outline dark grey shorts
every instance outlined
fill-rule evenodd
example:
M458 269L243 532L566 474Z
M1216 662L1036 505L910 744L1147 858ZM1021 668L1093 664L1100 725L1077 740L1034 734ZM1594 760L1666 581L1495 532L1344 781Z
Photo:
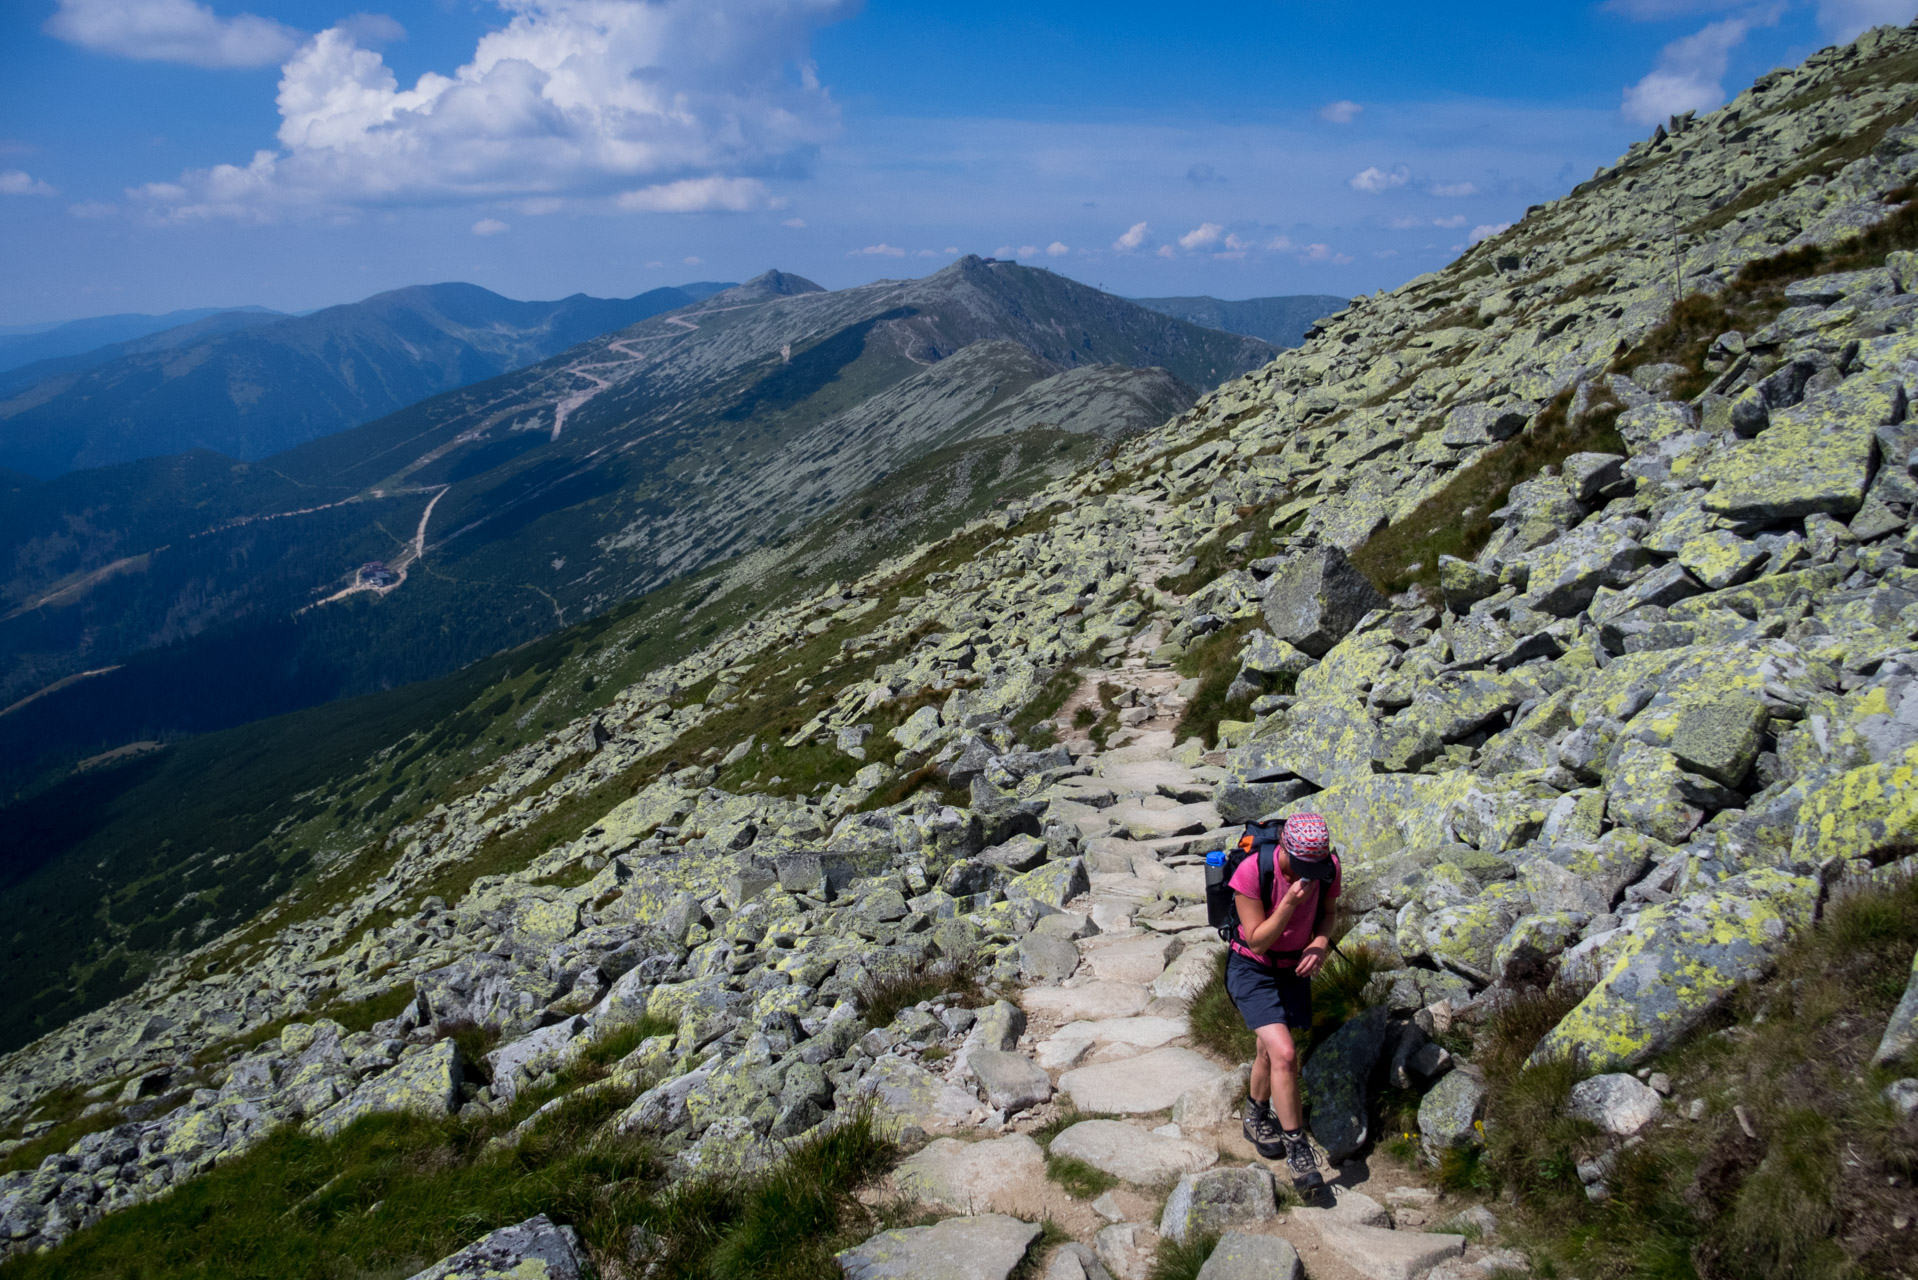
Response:
M1292 1029L1309 1029L1312 1019L1311 981L1290 969L1277 969L1254 962L1235 951L1230 954L1225 974L1225 984L1229 995L1248 1027L1255 1031L1262 1027L1282 1023Z

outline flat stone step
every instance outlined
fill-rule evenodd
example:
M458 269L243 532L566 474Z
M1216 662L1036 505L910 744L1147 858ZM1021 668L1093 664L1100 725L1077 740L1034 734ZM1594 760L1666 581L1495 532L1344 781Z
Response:
M1029 1179L1044 1177L1045 1154L1036 1142L1024 1134L1015 1134L987 1141L966 1142L951 1138L939 1138L898 1166L893 1177L901 1190L929 1204L963 1213L1013 1209L1023 1189L1018 1184Z
M1030 1013L1044 1014L1063 1021L1099 1021L1116 1018L1126 1018L1138 1014L1152 998L1146 987L1137 984L1108 981L1091 981L1075 987L1029 988L1020 994L1020 1004Z
M1182 1017L1141 1016L1068 1023L1053 1034L1050 1040L1066 1040L1081 1039L1097 1044L1112 1043L1126 1043L1142 1048L1155 1048L1190 1033L1189 1019Z
M1186 1048L1166 1047L1126 1060L1079 1068L1064 1074L1059 1081L1061 1090L1069 1095L1079 1110L1099 1114L1141 1114L1169 1109L1185 1091L1209 1083L1225 1072L1205 1056Z
M931 1226L882 1232L835 1256L848 1280L1005 1280L1042 1233L1042 1227L1006 1215L986 1215L950 1218Z
M1052 1155L1078 1159L1126 1182L1144 1186L1164 1185L1175 1181L1182 1175L1210 1168L1219 1161L1217 1151L1207 1146L1181 1138L1164 1136L1122 1121L1094 1119L1075 1124L1057 1136L1050 1145Z

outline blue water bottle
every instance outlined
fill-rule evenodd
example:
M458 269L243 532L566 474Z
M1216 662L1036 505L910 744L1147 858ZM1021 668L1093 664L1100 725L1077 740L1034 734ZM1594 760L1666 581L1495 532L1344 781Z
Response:
M1231 892L1226 882L1226 851L1221 848L1207 851L1205 877L1208 923L1212 928L1220 928L1225 924L1227 909L1230 903Z

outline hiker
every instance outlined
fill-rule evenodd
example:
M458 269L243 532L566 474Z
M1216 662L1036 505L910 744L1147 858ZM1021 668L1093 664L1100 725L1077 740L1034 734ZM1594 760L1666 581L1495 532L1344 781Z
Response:
M1251 1070L1243 1130L1264 1159L1285 1158L1300 1189L1315 1190L1323 1186L1318 1157L1304 1131L1294 1031L1309 1029L1312 1019L1311 977L1323 967L1331 946L1330 933L1342 871L1331 849L1328 826L1322 816L1305 812L1280 822L1249 824L1236 853L1236 867L1228 864L1222 877L1236 915L1222 929L1230 948L1224 983L1235 1006L1258 1042Z

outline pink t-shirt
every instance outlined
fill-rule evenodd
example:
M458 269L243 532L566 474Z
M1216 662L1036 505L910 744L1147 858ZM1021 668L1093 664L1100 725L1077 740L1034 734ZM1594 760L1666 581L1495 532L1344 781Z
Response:
M1307 946L1314 936L1313 928L1321 893L1328 905L1338 898L1342 884L1342 869L1334 853L1334 864L1338 869L1332 881L1315 885L1297 906L1283 931L1271 949L1275 951L1298 951ZM1260 895L1259 860L1255 852L1244 857L1228 883L1233 892L1257 900ZM1268 915L1290 887L1290 881L1284 871L1281 859L1275 850L1273 862L1272 899L1265 904ZM1267 963L1267 954L1248 949L1235 936L1229 943L1234 950L1256 961Z

